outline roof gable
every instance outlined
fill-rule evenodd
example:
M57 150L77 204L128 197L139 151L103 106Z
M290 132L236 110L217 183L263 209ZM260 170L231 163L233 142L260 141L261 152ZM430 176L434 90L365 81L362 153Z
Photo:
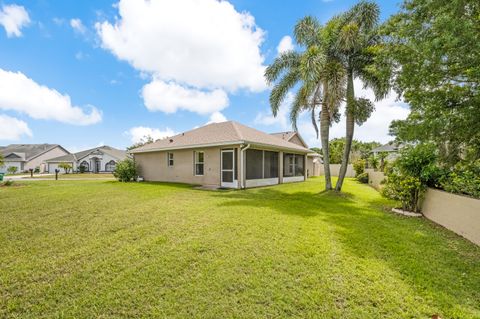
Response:
M0 149L3 154L15 153L19 154L23 154L23 158L28 161L29 161L55 148L59 147L68 153L65 149L58 144L12 144Z
M10 153L6 155L5 154L4 159L9 159L7 160L13 159L17 159L24 160L25 154L23 153Z
M47 160L47 162L51 162L74 161L79 161L90 155L100 155L107 154L117 159L117 160L121 160L126 159L127 155L126 151L113 148L109 146L102 146L90 149L89 149L72 154L65 155Z
M294 131L288 131L286 132L272 133L271 135L301 146L307 148L308 148L308 146L299 133Z

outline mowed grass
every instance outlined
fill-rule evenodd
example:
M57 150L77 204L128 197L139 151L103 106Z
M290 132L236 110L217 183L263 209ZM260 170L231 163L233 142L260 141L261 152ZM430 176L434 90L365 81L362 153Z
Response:
M426 220L402 217L386 212L391 203L381 198L375 190L351 180L346 181L345 194L322 193L322 179L314 178L307 182L241 191L212 191L196 190L184 185L152 183L120 183L113 181L40 181L27 183L22 187L0 188L0 317L53 318L163 317L168 318L428 318L439 313L442 318L480 318L480 248L458 236Z
M91 173L71 173L67 174L62 173L58 174L58 180L67 179L114 179L114 178L113 174L109 173L97 173L99 174ZM40 174L34 174L33 178L48 179L55 179L55 174L50 174L46 175ZM30 176L26 176L26 178L30 178Z

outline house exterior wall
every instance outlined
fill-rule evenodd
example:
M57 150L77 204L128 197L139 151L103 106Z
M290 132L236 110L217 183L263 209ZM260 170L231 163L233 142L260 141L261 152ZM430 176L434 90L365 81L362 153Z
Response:
M43 172L47 169L45 165L42 165L46 160L61 156L68 154L66 151L61 148L61 147L57 146L51 150L39 156L34 158L26 163L24 168L25 170L34 169L37 167L41 167L40 171ZM44 168L43 170L41 169Z
M93 167L93 158L98 157L100 160L100 168L99 173L103 173L107 172L105 169L105 165L112 160L118 164L119 160L105 153L101 155L89 155L75 162L64 161L72 165L72 171L74 172L78 171L80 164L85 160L89 165L89 170L85 172L94 172ZM62 162L49 162L46 169L49 173L55 173L55 169L59 169L62 174L65 171L57 166Z
M134 159L139 170L139 175L147 181L174 182L221 187L221 149L238 148L236 160L238 186L243 185L247 187L252 187L272 185L284 182L288 182L305 181L305 176L298 176L287 178L283 177L283 152L277 150L279 157L279 178L254 179L246 180L246 157L243 158L243 170L240 170L240 162L241 152L239 146L232 147L215 147L165 151L138 153L134 154ZM205 160L203 176L194 176L194 151L203 151ZM174 165L171 167L168 166L167 153L174 153ZM262 150L262 148L252 147L252 149L257 149ZM243 183L239 182L243 177ZM272 149L265 150L276 151ZM305 164L305 170L307 169Z
M133 154L135 161L138 166L141 176L147 181L177 182L182 183L195 184L211 186L220 186L221 155L221 149L226 149L229 147L210 147L205 148L165 151L142 153ZM195 176L194 171L194 151L204 151L204 176ZM174 165L171 167L168 166L167 157L169 152L174 153Z
M60 162L56 163L48 163L46 167L46 172L51 173L55 173L55 169L59 169L60 173L64 173L64 169L58 167L60 164ZM76 167L75 164L76 163L66 161L67 164L68 162L71 166L72 164L72 168L71 172L75 172Z
M4 166L0 168L0 172L5 173L7 173L9 167L17 167L17 173L19 173L23 171L24 169L24 163L19 161L5 161L5 165Z
M107 172L106 169L105 165L112 160L116 162L116 164L119 160L105 153L101 154L103 155L97 155L91 154L84 158L78 160L76 164L76 168L79 168L80 164L84 161L87 161L89 164L89 172L94 172L94 158L99 158L100 160L100 170L97 172Z
M320 166L322 165L319 161L315 161L314 163L315 158L310 156L307 156L307 173L308 177L316 176L320 176Z

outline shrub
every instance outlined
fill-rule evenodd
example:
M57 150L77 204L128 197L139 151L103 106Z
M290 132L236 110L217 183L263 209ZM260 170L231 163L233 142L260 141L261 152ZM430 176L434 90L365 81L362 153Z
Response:
M355 176L359 176L360 174L364 173L366 162L365 164L365 160L361 159L359 159L353 162L353 167L355 171Z
M374 157L376 156L371 155L368 159L368 164L369 168L374 168L372 169L377 170L379 162L378 158Z
M407 211L420 212L419 202L424 193L426 186L421 182L419 178L411 176L398 174L399 173L393 173L389 175L384 187L382 190L382 194L386 197L395 200L400 201L402 205L403 210Z
M6 180L8 181L3 182L3 186L8 186L6 187L11 186L15 183L11 180Z
M395 162L395 166L399 169L402 174L417 177L424 184L431 186L435 186L438 184L438 180L442 175L442 170L437 165L437 150L435 145L431 144L420 144L416 146L408 146L402 149L399 156Z
M382 194L387 197L401 202L403 210L418 212L420 200L428 186L434 186L437 184L442 172L436 165L437 159L437 155L435 146L431 144L421 144L416 146L411 146L403 148L398 158L387 170L387 179Z
M11 174L15 174L18 170L19 169L15 166L10 166L9 168L8 166L7 172Z
M64 169L66 175L67 174L68 174L71 169L72 169L72 165L68 163L64 162L63 162L58 165L59 168Z
M367 184L369 180L368 178L368 174L367 172L363 172L363 173L357 175L356 178L359 182L366 184Z
M85 173L86 169L86 167L82 165L80 165L78 169L79 172L81 173Z
M40 167L35 167L34 172L34 173L38 173L36 174L40 173Z
M459 194L472 196L480 199L480 159L472 163L461 164L457 164L450 172L448 172L441 178L440 183L441 186L445 191Z
M114 171L113 174L119 181L124 182L129 182L135 179L135 178L137 174L137 170L135 164L135 163L132 159L128 158L124 160L119 162L118 162Z

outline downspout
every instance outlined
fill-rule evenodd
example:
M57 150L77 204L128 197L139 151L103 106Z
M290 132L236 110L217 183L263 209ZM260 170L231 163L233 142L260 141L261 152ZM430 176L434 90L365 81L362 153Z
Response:
M240 174L239 178L240 182L240 188L245 188L246 185L244 185L244 163L243 165L244 159L244 151L245 151L250 148L251 144L247 144L244 148L240 148Z

